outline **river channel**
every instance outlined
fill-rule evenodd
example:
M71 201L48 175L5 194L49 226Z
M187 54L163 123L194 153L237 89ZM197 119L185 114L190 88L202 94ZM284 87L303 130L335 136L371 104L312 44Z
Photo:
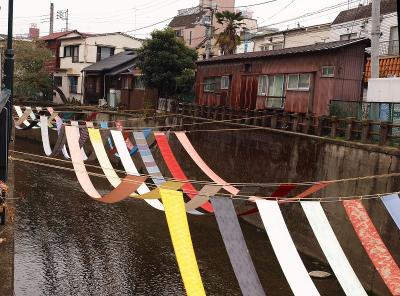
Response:
M15 238L15 296L84 295L185 295L170 239L164 213L153 209L142 201L132 199L113 205L104 205L90 199L82 191L73 172L18 162L15 161L16 197L20 198L17 203ZM239 287L234 275L214 216L196 217L190 216L189 223L194 247L207 295L241 295ZM277 261L267 237L266 233L245 222L241 222L242 229L256 268L267 295L285 296L292 294ZM340 286L334 277L322 280L314 280L322 295L331 296L344 295ZM17 139L16 150L43 155L41 146ZM309 271L314 270L330 271L327 267L309 258L302 256ZM96 187L105 191L111 189L105 180L92 178Z

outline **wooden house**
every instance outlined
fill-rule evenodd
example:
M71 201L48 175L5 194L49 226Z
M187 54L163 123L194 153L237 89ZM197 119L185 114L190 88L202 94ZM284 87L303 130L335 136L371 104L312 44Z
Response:
M100 61L83 69L84 79L84 102L91 104L98 104L100 99L106 100L110 106L112 96L115 104L125 109L134 110L155 108L158 100L158 92L154 89L147 89L144 84L141 72L136 66L136 60L137 56L134 51L125 51Z
M320 115L329 114L329 104L330 100L356 101L362 99L362 87L366 58L365 48L371 44L368 39L355 40L340 41L266 51L231 55L217 57L197 62L196 93L196 102L201 105L228 106L235 109L255 109L276 108L283 109L288 112L309 113Z

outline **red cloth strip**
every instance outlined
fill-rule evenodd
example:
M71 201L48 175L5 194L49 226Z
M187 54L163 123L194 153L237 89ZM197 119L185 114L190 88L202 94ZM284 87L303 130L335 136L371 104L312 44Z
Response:
M296 188L296 187L297 186L288 184L289 185L282 185L270 196L275 197L283 197L287 195L293 190ZM257 207L254 208L249 210L243 213L239 214L239 216L244 216L257 213L259 211Z
M185 182L182 188L185 193L192 199L197 196L198 192L190 182L188 182L188 179L174 156L170 146L166 137L163 133L154 133L158 146L166 164L172 175L176 180ZM202 206L203 209L211 213L213 210L212 205L208 202Z
M366 210L360 200L351 200L347 201L342 201L347 214L363 246L376 269L379 273L388 288L393 295L400 295L400 270L389 251L382 240L377 230L373 224Z
M97 118L98 113L95 112L93 113L87 117L88 118L84 121L92 121Z

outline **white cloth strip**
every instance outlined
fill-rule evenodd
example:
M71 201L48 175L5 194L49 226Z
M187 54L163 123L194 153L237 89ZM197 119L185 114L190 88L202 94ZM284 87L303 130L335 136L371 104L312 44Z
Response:
M82 157L84 161L87 161L88 159L87 155L84 150L83 147L81 149ZM79 122L77 121L71 121L71 125L74 126L79 127ZM78 138L80 139L80 131L79 129L77 130L78 134Z
M285 276L295 296L318 296L320 295L309 275L303 263L291 237L281 212L278 202L276 201L258 200L256 203L273 249Z
M312 202L301 202L302 207L317 239L335 275L347 296L367 296L367 294L350 264L338 241L321 205L320 202L310 201Z

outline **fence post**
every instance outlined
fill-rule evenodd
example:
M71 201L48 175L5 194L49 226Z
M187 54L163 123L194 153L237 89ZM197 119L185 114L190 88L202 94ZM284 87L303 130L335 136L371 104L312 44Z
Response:
M218 120L218 116L219 108L220 107L216 106L214 108L213 120L215 121Z
M204 118L205 110L205 105L201 105L199 117Z
M228 107L229 119L231 122L233 119L233 115L234 117L233 111L234 110L230 107Z
M298 131L299 121L299 114L297 113L293 113L295 114L292 114L293 119L292 130L293 132L297 132Z
M330 137L332 138L336 138L337 134L338 121L336 116L332 116L330 119L331 121L331 130Z
M370 120L362 120L362 124L361 141L363 143L368 143L370 142L369 139L371 127Z
M388 122L384 121L386 122L381 122L380 124L379 141L379 145L382 146L386 145L387 144L389 140L390 130L390 125L389 127L390 122Z
M206 118L209 119L211 118L211 109L212 107L211 106L207 106L207 114Z
M226 106L222 106L221 119L221 121L224 121L226 116L226 110L227 110Z
M273 111L273 114L271 116L271 128L277 129L275 128L277 128L278 116L275 111L274 113Z
M262 112L262 116L263 116L261 120L261 125L265 127L266 125L267 127L267 118L268 112L267 110L263 110Z
M194 117L198 117L199 113L198 115L199 111L199 106L198 105L194 105Z
M281 129L286 130L288 129L290 120L290 116L285 110L282 114L282 124Z
M189 116L193 116L192 112L193 110L193 105L194 104L190 103L188 105L188 114Z
M325 120L325 117L323 116L319 116L317 119L317 125L315 129L315 135L318 136L322 136Z
M261 121L260 120L262 115L262 111L260 110L253 110L253 114L254 118L253 117L252 125L259 126Z
M346 141L351 141L352 139L352 133L354 126L354 122L356 118L352 117L350 117L346 119L346 123L345 138Z
M250 115L250 110L247 108L245 111L245 117L244 124L249 125L250 123L250 117L249 119Z
M303 133L308 134L310 133L311 124L312 120L312 118L311 114L307 113L304 119L303 132Z

